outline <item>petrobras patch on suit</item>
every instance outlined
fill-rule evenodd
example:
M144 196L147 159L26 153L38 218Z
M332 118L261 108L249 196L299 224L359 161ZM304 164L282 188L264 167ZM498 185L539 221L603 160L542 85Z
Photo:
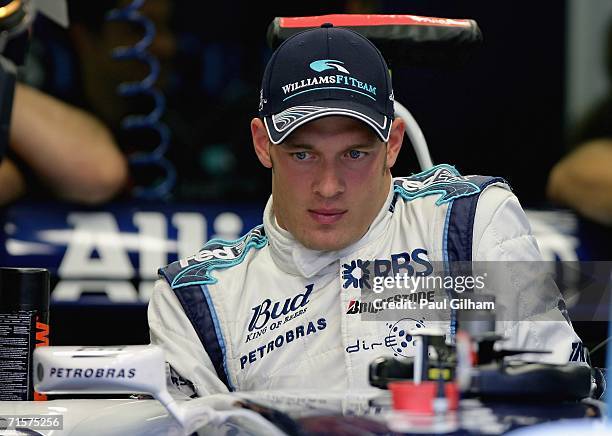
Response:
M315 321L310 321L306 324L298 325L298 326L278 335L274 339L260 345L240 357L240 362L241 370L247 366L256 362L275 350L280 348L287 344L299 339L304 338L310 335L315 334L319 331L324 330L327 326L327 322L325 318L320 318Z

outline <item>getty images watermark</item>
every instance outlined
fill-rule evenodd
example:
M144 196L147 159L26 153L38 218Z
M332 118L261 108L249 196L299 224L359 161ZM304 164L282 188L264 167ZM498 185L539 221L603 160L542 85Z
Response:
M359 259L342 265L343 290L349 296L345 313L361 316L364 321L397 320L398 315L418 320L448 319L452 311L468 311L475 316L481 314L473 311L494 312L495 320L512 322L527 320L542 322L563 320L582 321L608 321L612 299L612 261L601 262L495 261L453 262L426 261L423 256L401 253L386 259Z
M452 311L460 310L477 311L496 311L499 307L495 286L490 279L490 269L477 269L474 262L430 262L420 257L411 257L411 262L406 261L407 256L396 255L388 259L360 260L343 265L344 287L351 297L345 310L348 315L360 314L362 320L382 320L393 321L399 315L421 320L448 320Z
M372 283L372 291L376 294L393 293L393 297L381 298L375 298L371 303L374 310L413 310L417 309L438 310L453 309L476 310L495 310L495 301L484 301L470 298L462 294L466 291L471 292L484 291L486 285L485 280L487 274L466 276L460 275L448 276L431 275L427 276L421 275L411 275L398 273L393 276L374 276ZM436 294L443 290L442 298L436 300ZM457 298L448 298L454 293Z

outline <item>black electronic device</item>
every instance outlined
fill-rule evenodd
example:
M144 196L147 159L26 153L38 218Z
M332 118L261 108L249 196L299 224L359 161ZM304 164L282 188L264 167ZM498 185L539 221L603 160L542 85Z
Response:
M391 357L381 357L370 363L369 380L372 386L387 389L388 383L405 380L414 381L443 379L447 381L456 380L463 397L473 397L510 400L515 399L535 401L544 400L558 402L570 400L579 400L591 396L593 389L593 370L589 366L573 363L559 365L507 358L523 355L548 354L549 350L503 349L504 338L495 333L495 316L493 311L464 311L458 314L459 332L456 336L454 345L446 343L439 333L433 333L425 331L413 333L424 346L418 348L416 357L399 360Z
M532 350L501 350L495 352L495 358L488 363L471 366L468 382L462 386L462 393L464 397L476 396L481 398L526 399L534 400L545 399L552 401L577 400L589 397L591 393L591 367L574 364L559 365L543 363L515 361L505 362L503 357L535 352ZM388 383L407 380L414 380L415 368L415 359L410 358L399 360L392 357L381 357L370 363L369 380L371 385L383 389L387 389ZM440 366L432 366L428 368L426 380L435 380L440 377L447 381L453 379L457 375L456 358L446 359Z

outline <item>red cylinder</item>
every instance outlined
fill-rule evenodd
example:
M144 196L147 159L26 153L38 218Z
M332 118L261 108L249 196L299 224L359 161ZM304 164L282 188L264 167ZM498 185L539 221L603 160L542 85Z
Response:
M391 392L393 405L394 410L403 410L415 413L428 414L434 414L433 401L436 397L438 389L438 381L425 381L419 384L410 381L390 382L388 386ZM446 382L444 384L445 396L448 403L448 410L457 410L459 401L459 391L456 383Z

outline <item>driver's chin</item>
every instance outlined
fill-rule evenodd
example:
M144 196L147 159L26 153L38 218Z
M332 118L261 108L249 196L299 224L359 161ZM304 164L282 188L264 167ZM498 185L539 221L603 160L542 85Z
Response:
M319 251L334 251L342 249L350 245L351 241L348 241L346 235L338 234L331 234L328 232L315 232L304 236L300 242L308 249Z

